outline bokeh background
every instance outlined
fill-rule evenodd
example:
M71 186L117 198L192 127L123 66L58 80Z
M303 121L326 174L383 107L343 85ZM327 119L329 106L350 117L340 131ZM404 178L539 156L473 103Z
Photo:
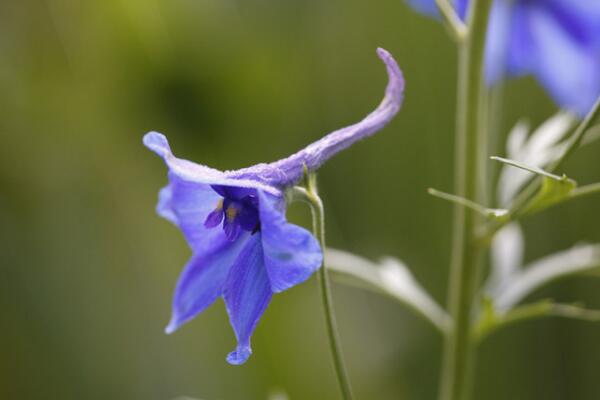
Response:
M207 400L264 399L284 390L292 400L337 398L315 280L275 297L253 337L254 355L244 367L229 366L223 358L236 344L221 301L171 337L164 334L175 281L190 252L177 229L153 213L158 190L167 180L162 162L140 144L143 133L153 129L167 134L177 154L224 170L281 158L332 130L361 119L379 103L387 78L374 50L380 45L393 53L407 75L406 103L397 118L378 135L339 155L320 171L320 186L327 208L328 244L374 258L387 254L403 259L438 302L445 303L452 207L425 194L427 186L452 191L453 117L456 67L454 49L441 24L413 13L401 0L299 0L104 0L4 0L0 8L0 399L115 399L166 400L184 396ZM357 399L434 399L438 380L441 339L427 324L390 300L357 289L336 285L334 291L344 348ZM480 347L475 399L597 399L600 393L600 325L565 320L528 322L499 332ZM528 260L582 241L600 242L599 198L587 198L526 220ZM556 108L532 79L520 79L507 85L501 132L505 132L524 114L535 124L550 116ZM571 278L535 294L600 307L600 281ZM565 172L585 184L600 179L599 143L580 150ZM308 211L298 204L288 214L294 222L308 225Z

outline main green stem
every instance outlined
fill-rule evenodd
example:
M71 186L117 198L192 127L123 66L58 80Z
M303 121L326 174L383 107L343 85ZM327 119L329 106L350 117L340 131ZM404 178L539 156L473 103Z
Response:
M324 256L322 265L318 273L320 292L330 350L339 387L344 400L352 400L353 398L351 387L342 353L338 332L328 272L326 266L325 251L326 247L325 238L325 220L323 203L318 195L314 178L309 180L308 189L303 193L306 200L310 204L313 218L313 232L320 244Z
M470 379L474 366L474 350L475 344L472 334L472 313L478 282L478 276L484 251L479 246L476 240L480 217L473 210L455 205L453 232L453 240L449 294L449 309L454 321L454 326L446 338L441 380L440 400L465 400L469 398L471 387ZM459 65L455 157L456 170L455 183L455 193L480 204L485 191L482 182L486 175L483 166L482 157L486 157L485 125L482 116L483 66L485 43L491 0L471 0L467 35L459 44Z

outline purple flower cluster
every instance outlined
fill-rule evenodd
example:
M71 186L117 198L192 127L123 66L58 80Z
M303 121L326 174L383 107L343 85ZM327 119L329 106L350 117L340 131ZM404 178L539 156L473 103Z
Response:
M600 1L592 0L494 0L490 18L486 51L486 77L489 84L495 84L506 76L534 75L560 106L582 115L586 114L600 95ZM423 13L433 16L438 16L435 0L408 0L413 7ZM465 20L470 0L456 0L455 4L458 15Z

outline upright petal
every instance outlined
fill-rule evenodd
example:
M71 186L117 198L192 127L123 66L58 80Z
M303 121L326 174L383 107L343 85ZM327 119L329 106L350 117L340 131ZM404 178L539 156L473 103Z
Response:
M303 228L287 222L283 213L277 203L283 201L279 199L259 191L259 208L261 224L262 243L265 267L269 277L272 292L281 292L308 279L321 265L323 260L322 251L317 240L310 232Z
M208 307L221 295L231 267L248 240L248 233L233 242L227 240L221 230L219 237L210 242L210 246L201 251L196 252L186 266L179 278L174 295L171 320L166 329L166 333L172 333L183 324L191 319Z
M272 296L269 279L264 267L263 252L260 233L256 233L249 238L230 270L224 287L223 296L232 326L238 341L237 349L228 355L227 360L230 364L238 365L244 363L252 353L250 342L250 338L256 327L260 318L268 305Z
M303 177L305 165L311 171L316 170L325 162L339 152L347 148L356 142L372 135L383 128L396 114L399 110L403 101L404 85L403 76L396 62L388 51L380 48L376 52L386 67L389 79L384 98L378 107L363 120L355 124L333 132L296 153L284 159L268 164L260 164L244 169L227 173L227 177L232 178L257 180L269 186L283 187L291 185L299 181ZM268 193L277 194L267 191Z
M149 132L144 136L143 141L144 145L157 154L164 160L171 174L175 175L183 181L212 185L220 185L244 188L257 188L276 195L280 194L279 190L271 186L265 185L258 181L247 179L232 179L228 177L222 172L218 170L186 160L175 157L171 150L167 139L163 134L156 132Z
M252 188L245 187L216 185L212 185L213 190L223 197L233 200L241 200L249 196L255 195L256 190L252 186Z
M210 245L212 238L218 234L219 229L211 228L211 223L205 224L207 218L217 207L222 196L219 191L239 196L255 192L257 188L276 195L281 193L279 189L267 186L259 182L242 179L234 179L226 178L222 172L185 160L176 158L172 153L165 135L154 132L150 132L144 136L144 144L163 158L169 169L169 184L160 191L157 209L158 214L179 226L192 249L201 250Z

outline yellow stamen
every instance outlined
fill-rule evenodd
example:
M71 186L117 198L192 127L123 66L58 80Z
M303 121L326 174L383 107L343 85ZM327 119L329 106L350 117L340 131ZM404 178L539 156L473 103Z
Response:
M220 199L217 204L215 212L216 211L222 210L223 206L223 199Z
M233 206L229 206L226 211L226 215L229 222L232 222L235 218L237 216L238 210Z

